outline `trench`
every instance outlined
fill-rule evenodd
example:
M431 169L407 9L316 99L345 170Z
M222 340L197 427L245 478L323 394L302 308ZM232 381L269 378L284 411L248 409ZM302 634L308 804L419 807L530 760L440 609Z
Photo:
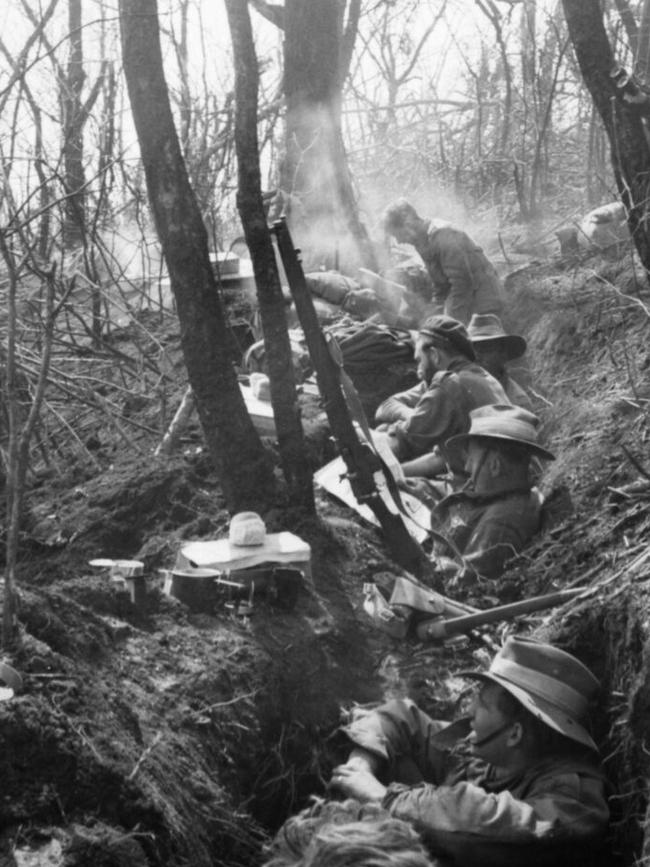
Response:
M538 543L527 566L529 580L536 581L544 570L536 569L535 558L549 562L548 553L558 539L562 547L553 566L559 580L575 579L595 568L593 563L611 563L611 569L604 568L606 590L594 594L591 600L543 621L536 634L575 653L591 667L603 685L602 695L592 721L610 786L611 823L605 862L616 867L636 867L650 856L648 784L650 765L646 744L650 739L650 643L649 628L650 590L623 572L616 581L619 550L650 536L650 524L643 503L619 503L607 493L612 486L635 479L636 471L625 459L618 443L647 441L649 414L644 410L650 389L647 317L639 316L637 305L622 303L616 289L609 289L589 271L560 278L543 267L534 267L510 281L509 331L527 336L528 354L518 373L542 398L539 404L544 436L559 457L541 482L548 498L562 491L563 509L550 533ZM335 757L327 754L328 732L334 729L331 719L315 737L299 740L286 756L285 766L293 766L292 776L269 801L253 800L250 808L271 833L315 791L322 791L323 775ZM623 264L608 264L609 278L614 285L630 280ZM314 768L313 754L325 753L324 768ZM403 678L413 693L413 672ZM278 737L278 728L269 728L270 743ZM376 686L385 693L386 683L377 677ZM566 510L565 493L570 502Z
M57 827L77 835L75 855L68 853L64 867L84 867L89 863L162 867L166 865L259 865L262 842L315 793L323 794L330 767L342 758L334 733L341 720L341 708L380 700L391 689L405 690L435 716L452 715L454 701L436 697L436 690L451 668L459 671L458 654L407 652L380 640L359 609L362 582L392 568L372 531L351 520L344 509L320 503L324 526L299 528L312 547L314 595L300 599L294 612L263 611L246 626L223 619L193 617L160 596L146 619L132 618L126 601L63 555L45 576L44 551L29 554L27 563L39 578L23 595L21 617L28 635L18 665L32 677L30 694L11 706L0 702L1 774L0 824L24 836L3 838L31 845L25 828ZM626 443L639 454L648 434L644 400L650 398L648 325L636 308L589 277L559 277L536 266L510 279L509 330L526 335L530 348L523 375L543 398L544 435L558 456L541 481L548 496L563 488L570 493L573 510L533 546L508 579L517 594L541 592L608 564L604 574L619 577L578 607L534 626L588 663L604 685L596 732L614 789L610 865L632 867L650 855L647 834L650 725L649 599L642 575L620 574L626 551L650 537L645 500L613 500L611 491L634 475L619 446ZM211 510L218 495L199 472L177 461L143 480L128 466L122 492L105 491L105 510L119 515L119 526L96 511L86 517L94 529L82 559L102 554L96 541L123 545L119 553L127 557L148 556L156 567L170 556L169 515L177 507L187 535L223 532L227 516ZM390 673L378 663L391 654L398 662ZM137 515L146 512L148 524L140 529ZM132 850L118 849L126 835Z

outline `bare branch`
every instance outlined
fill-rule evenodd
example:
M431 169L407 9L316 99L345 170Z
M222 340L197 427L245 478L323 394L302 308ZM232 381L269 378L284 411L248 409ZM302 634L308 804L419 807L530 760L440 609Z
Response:
M56 7L58 0L52 0L47 8L38 18L32 19L36 27L28 39L16 60L16 65L13 74L10 76L8 84L0 92L0 111L4 106L7 97L14 85L26 72L26 58L32 46L43 34L44 30ZM23 0L23 6L26 6L26 0Z
M361 8L361 0L350 0L347 22L345 24L342 40L340 68L341 82L343 82L349 73L355 42L358 30Z

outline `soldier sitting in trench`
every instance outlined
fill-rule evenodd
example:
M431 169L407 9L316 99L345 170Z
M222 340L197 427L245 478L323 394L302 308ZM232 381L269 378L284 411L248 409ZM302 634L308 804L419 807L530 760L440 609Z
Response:
M453 547L450 551L437 535L434 544L434 556L440 569L447 577L446 588L466 587L485 579L494 580L502 574L506 561L519 552L540 529L542 498L531 482L530 465L534 457L553 461L554 456L537 442L538 418L527 410L510 405L482 406L471 413L471 425L468 433L453 437L447 444L447 451L462 450L465 455L465 467L469 477L466 485L433 505L431 515L432 528L449 540ZM462 568L448 557L453 552L463 556Z
M396 394L384 401L376 410L375 419L378 429L388 434L389 445L400 462L405 477L434 478L447 473L449 462L452 472L463 473L463 462L456 460L446 452L445 443L448 439L469 429L471 409L487 404L508 404L508 399L498 381L475 362L475 354L466 329L461 323L446 316L432 316L425 321L416 338L415 355L420 383L407 391Z
M487 672L459 672L479 682L469 717L450 724L431 719L410 700L393 700L373 710L357 710L343 731L353 746L347 762L334 769L330 787L346 797L383 807L392 816L412 824L434 856L456 867L512 867L525 864L537 867L568 867L598 864L609 819L604 779L598 765L597 748L586 726L587 711L600 686L595 677L577 658L551 645L522 638L510 638L495 656Z
M523 387L513 379L507 366L511 361L521 358L526 352L527 342L522 336L506 332L498 316L494 314L474 314L468 326L468 333L477 357L477 362L500 382L511 403L532 411L532 402Z
M494 267L483 252L465 232L440 221L421 218L408 200L401 198L386 209L382 217L382 224L386 233L395 237L398 242L413 245L425 264L435 288L433 300L436 306L436 311L452 317L467 325L473 313L492 313L500 315L503 307L503 293L500 279Z

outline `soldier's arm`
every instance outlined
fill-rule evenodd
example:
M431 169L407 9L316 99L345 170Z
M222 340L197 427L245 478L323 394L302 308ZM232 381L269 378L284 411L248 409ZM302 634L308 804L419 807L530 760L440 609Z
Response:
M410 417L414 408L418 405L423 393L423 383L419 384L406 391L393 395L382 402L375 412L375 422L378 424L390 424L395 422L408 420Z
M500 863L527 863L526 851L529 846L542 848L545 844L564 845L570 842L598 839L605 831L609 819L602 781L597 776L557 772L532 783L524 801L508 790L493 794L471 782L460 782L450 786L421 785L416 787L390 786L381 804L394 816L413 824L435 851L450 855L460 863L481 863L481 851L487 859L489 852Z

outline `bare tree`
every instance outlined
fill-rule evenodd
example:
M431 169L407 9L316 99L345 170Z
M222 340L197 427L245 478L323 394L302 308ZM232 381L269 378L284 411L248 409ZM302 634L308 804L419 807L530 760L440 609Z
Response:
M634 106L626 104L610 73L615 66L614 57L604 24L602 10L597 0L562 0L571 39L582 75L605 127L610 143L612 164L618 189L628 214L628 222L635 245L646 271L650 268L650 222L648 218L650 202L650 153L641 116Z
M226 324L209 259L207 235L196 199L189 182L173 120L163 69L156 0L120 0L119 6L124 70L143 162L150 202L171 280L181 326L181 343L203 430L230 509L262 508L274 499L275 487L270 464L248 415L227 350Z
M348 268L358 263L377 269L376 255L360 216L341 131L342 88L350 65L360 11L360 0L286 0L283 6L256 0L251 4L284 32L284 68L283 83L286 109L285 153L280 168L280 187L285 198L284 207L298 243L323 263L332 267L340 257L348 260Z
M65 296L63 291L55 303L55 270L44 271L34 263L29 243L25 247L19 224L6 227L0 234L0 254L6 268L8 279L7 302L7 352L4 360L6 389L3 402L8 416L8 443L6 493L6 556L2 630L2 645L8 648L16 640L16 570L22 506L29 460L30 443L37 423L44 398L51 356L55 320ZM18 287L28 264L46 284L44 322L36 386L28 411L24 411L17 360L17 346L19 326L17 311Z
M237 0L225 0L234 51L235 70L236 120L235 130L238 164L238 207L253 262L269 370L272 400L284 475L288 483L292 503L314 511L312 474L307 460L296 391L291 351L284 308L284 301L273 246L267 224L262 195L257 128L258 67L248 8Z

